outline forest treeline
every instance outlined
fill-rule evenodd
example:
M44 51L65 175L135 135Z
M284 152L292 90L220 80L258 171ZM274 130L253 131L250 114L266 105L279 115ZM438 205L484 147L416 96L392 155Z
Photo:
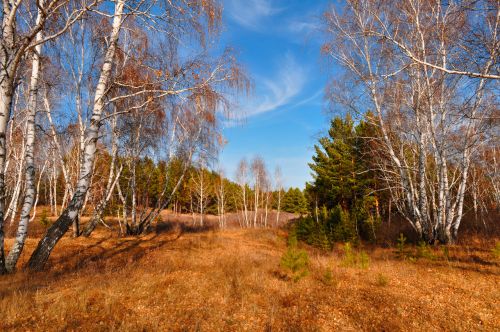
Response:
M219 217L219 228L226 227L226 213L238 214L238 225L244 227L255 226L279 226L279 212L285 212L298 215L307 215L309 206L303 191L298 188L284 188L280 182L271 183L272 179L263 160L257 156L251 164L253 167L249 174L244 174L240 168L239 179L245 181L238 183L223 176L223 172L191 165L184 171L182 161L176 160L155 162L150 157L143 157L134 164L132 170L126 158L119 156L116 161L122 165L120 176L115 185L118 189L109 198L109 202L95 221L99 222L106 216L117 216L126 225L123 206L127 206L131 219L155 207L161 199L161 193L164 187L172 193L171 202L167 206L173 213L192 214L193 223L204 227L204 215L214 215ZM66 184L62 173L52 182L47 178L40 182L37 201L39 206L45 207L44 214L57 215L65 201ZM87 214L92 214L94 209L103 198L109 171L109 162L112 157L103 149L97 154L95 178L83 210ZM185 178L174 191L176 183L173 179L181 177L184 174ZM88 225L80 232L88 237L92 231ZM130 235L130 229L122 229L123 235ZM280 178L280 171L278 167L273 177ZM257 214L256 225L252 224L255 214ZM245 165L247 160L242 160L240 166ZM269 215L273 211L273 220ZM78 233L72 235L77 236L82 235Z
M1 5L0 74L0 275L14 270L24 247L30 222L36 218L36 205L49 205L57 218L48 228L26 264L30 270L42 270L55 246L71 227L74 235L87 235L110 214L121 220L122 234L141 235L157 222L164 209L200 214L217 213L224 228L224 213L238 210L242 227L271 226L268 214L271 209L309 215L300 221L302 239L320 238L325 245L355 237L372 238L380 225L394 214L408 222L420 239L428 242L455 243L465 214L498 213L500 196L499 87L500 3L493 0L440 2L428 0L352 0L325 10L317 36L323 56L336 66L325 93L332 111L342 115L333 118L328 135L320 140L310 166L314 177L303 193L299 188L285 191L280 172L270 175L263 160L241 161L232 183L214 161L224 142L220 122L235 115L234 101L251 91L251 80L239 63L235 52L221 43L223 4L216 0L129 1L77 0L4 0ZM4 232L6 221L17 230L13 245L4 251ZM80 225L83 213L89 214L90 222Z

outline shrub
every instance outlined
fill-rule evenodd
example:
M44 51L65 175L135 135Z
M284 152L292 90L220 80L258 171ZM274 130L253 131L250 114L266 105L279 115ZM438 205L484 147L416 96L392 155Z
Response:
M43 209L40 215L40 224L44 227L46 228L50 226L50 220L48 218L47 210Z
M323 223L317 223L313 218L309 217L305 217L299 219L295 225L294 230L298 239L305 242L310 245L315 246L326 251L331 250L333 243L330 236L325 228Z
M329 218L328 223L331 230L333 234L333 241L350 241L354 242L357 241L357 236L356 227L355 223L351 217L350 213L339 205L337 205L331 212Z
M364 251L359 252L355 254L350 243L346 243L343 248L344 252L344 256L342 262L342 266L347 267L353 267L357 266L362 269L368 269L370 260L368 254Z
M431 251L427 242L423 241L420 241L417 246L417 250L416 255L417 258L423 258L433 260L435 257Z
M368 254L365 251L361 251L358 256L358 260L360 268L364 269L368 269L370 261Z
M351 210L351 214L352 224L358 227L359 231L359 236L364 239L371 242L376 242L376 233L381 225L381 219L374 214L372 210L373 210L376 203L374 197L368 196L360 200L357 200Z
M357 242L358 238L356 229L356 225L348 211L343 210L340 205L329 211L324 206L318 216L309 216L301 218L295 223L295 231L299 240L303 241L309 244L320 248L324 250L330 250L333 248L333 244L337 241Z
M343 246L344 256L342 261L342 265L346 267L350 267L355 266L356 262L356 258L353 252L351 244L348 242Z
M492 253L495 259L500 259L500 242L496 242L495 246L492 250Z
M308 275L309 271L308 268L309 262L309 258L307 252L303 250L297 248L297 240L295 234L289 236L287 251L284 254L281 259L281 266L289 272L289 277L295 282Z

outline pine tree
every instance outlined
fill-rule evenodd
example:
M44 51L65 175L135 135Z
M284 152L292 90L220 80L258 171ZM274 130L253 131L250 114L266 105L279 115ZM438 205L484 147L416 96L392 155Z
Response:
M352 240L354 237L361 236L368 239L374 239L376 225L379 219L378 207L379 199L375 194L377 187L376 175L371 166L371 157L375 148L372 141L367 141L366 137L376 137L376 128L371 125L369 121L361 121L356 125L349 114L345 118L337 117L333 118L327 136L320 139L319 144L315 146L315 154L312 158L313 162L309 164L314 180L306 185L306 193L312 212L312 218L320 221L322 229L315 232L326 232L331 240L338 241ZM321 206L325 208L323 213L319 213ZM372 115L367 113L366 120Z
M303 192L298 188L291 188L284 194L282 206L283 211L291 213L301 214L302 215L308 213L308 207L307 209L308 204Z

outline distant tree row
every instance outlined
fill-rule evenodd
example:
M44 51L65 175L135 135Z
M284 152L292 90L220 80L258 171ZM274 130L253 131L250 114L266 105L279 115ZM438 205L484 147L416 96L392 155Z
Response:
M259 226L273 226L279 224L279 212L285 212L301 215L308 213L307 199L299 188L284 189L280 181L276 181L281 172L278 167L275 173L276 178L272 186L266 184L271 182L264 161L258 157L251 163L259 172L250 171L247 177L248 182L244 186L228 179L221 170L216 171L200 165L192 164L184 171L182 161L174 159L169 162L161 160L156 162L146 156L140 158L131 165L126 156L116 155L116 163L121 164L119 176L115 177L116 183L107 203L82 232L86 236L90 235L94 227L106 216L116 216L117 212L126 226L125 218L130 218L130 223L134 224L134 219L153 208L161 201L164 188L173 193L167 206L173 213L192 214L194 223L204 225L204 215L215 215L219 217L219 226L223 229L226 225L225 213L239 213L240 225L248 227ZM104 149L99 151L96 161L96 167L92 189L88 195L86 203L82 210L83 213L95 214L95 208L103 198L110 173L109 164L112 156ZM42 177L39 185L37 203L38 205L50 207L51 214L56 215L66 199L64 175L60 173L54 181L49 178ZM258 211L255 226L252 222L244 223L246 205L248 219L255 218L255 211ZM276 214L275 219L268 224L268 216L272 209ZM124 229L122 234L132 234L132 229ZM184 178L182 182L175 181L184 174ZM255 174L260 176L258 182L254 179ZM73 236L80 236L79 232Z

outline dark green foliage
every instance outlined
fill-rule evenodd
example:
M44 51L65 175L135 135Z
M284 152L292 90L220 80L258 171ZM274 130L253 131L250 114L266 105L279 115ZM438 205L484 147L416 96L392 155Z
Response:
M308 206L307 201L302 191L298 188L291 188L286 192L285 192L282 198L282 210L286 212L299 214L302 215L307 214L308 210Z
M379 210L380 198L374 194L377 188L376 174L372 170L370 157L374 149L372 142L365 138L376 136L376 129L367 122L363 121L356 125L348 114L344 119L337 117L333 119L327 137L320 138L319 145L315 146L316 153L309 165L313 172L314 181L306 184L306 194L312 214L311 219L317 222L302 221L300 227L304 228L300 232L308 241L323 247L322 238L326 237L331 247L332 241L352 241L358 238L374 241L376 237L376 230L380 223L380 217ZM308 237L303 234L312 231ZM368 114L367 118L372 115Z
M310 216L301 218L296 222L295 229L298 239L304 241L309 244L326 250L330 250L335 242L341 241L343 242L347 241L356 242L358 238L356 228L356 223L351 215L339 205L329 211L324 207L316 217Z
M295 226L298 240L304 241L310 245L313 245L320 248L324 250L331 250L333 242L332 240L331 233L328 231L324 222L318 223L310 217L303 217L297 221Z
M364 121L355 126L351 118L348 114L344 119L337 117L333 119L327 137L321 138L315 148L316 153L309 165L313 173L314 180L307 188L310 197L315 196L315 200L310 201L318 206L326 206L329 210L339 204L345 209L351 209L359 199L369 194L375 186L375 176L369 169L371 146L365 137L373 137L374 128Z
M356 226L354 219L355 218L350 215L349 211L345 210L338 204L331 212L327 222L328 222L327 226L331 231L332 236L333 234L333 240L338 241L356 241L357 237L357 233Z

